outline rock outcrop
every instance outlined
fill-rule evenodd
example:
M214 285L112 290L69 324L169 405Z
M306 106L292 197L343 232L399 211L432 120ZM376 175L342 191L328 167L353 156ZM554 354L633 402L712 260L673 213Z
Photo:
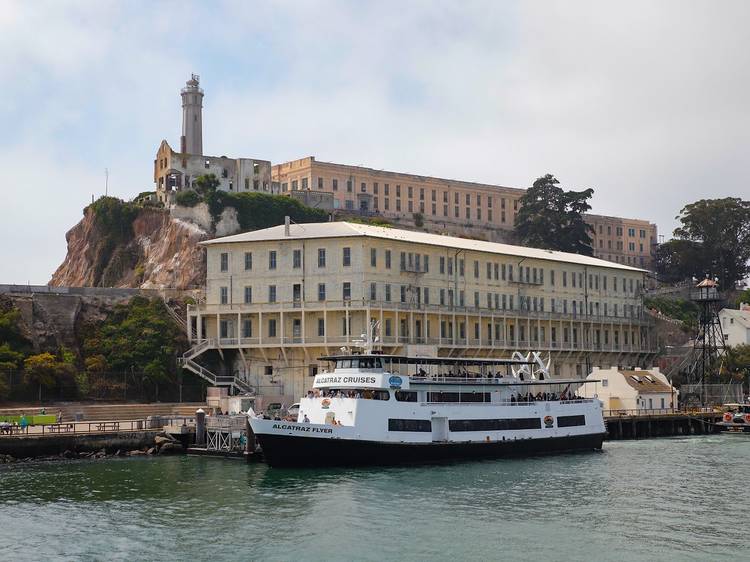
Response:
M87 207L83 219L66 234L68 249L66 258L53 275L49 284L53 286L155 288L170 287L180 289L201 288L205 279L205 255L197 243L210 237L209 232L193 222L173 217L163 209L140 208L132 222L132 235L115 238L108 234L96 218L96 211Z

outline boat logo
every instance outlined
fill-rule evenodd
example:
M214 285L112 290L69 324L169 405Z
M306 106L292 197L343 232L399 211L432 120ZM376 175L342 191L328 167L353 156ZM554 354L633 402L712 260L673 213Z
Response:
M401 377L399 376L394 375L390 377L388 382L391 387L395 387L400 388L403 382Z
M328 409L330 405L331 401L330 400L326 398L327 399L323 399L321 403L321 408L326 409Z
M552 416L548 415L544 417L544 424L546 428L552 428L554 423L554 419Z

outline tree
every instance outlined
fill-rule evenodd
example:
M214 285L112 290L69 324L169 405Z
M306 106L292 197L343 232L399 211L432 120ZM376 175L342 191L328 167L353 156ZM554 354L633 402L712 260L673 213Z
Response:
M594 229L584 221L583 214L591 208L588 202L594 192L591 188L581 191L566 191L558 186L559 182L551 173L537 179L520 199L521 207L516 217L515 226L515 233L522 243L528 246L588 255L593 255L592 240L590 234Z
M170 381L175 372L175 354L185 346L185 335L166 313L163 302L159 299L149 299L142 297L133 297L128 304L116 306L112 315L104 321L90 328L84 339L86 373L91 376L91 384L99 387L112 385L113 380L122 381L124 376L137 376L135 382L142 394L146 382L156 385L160 383Z
M750 288L746 288L744 291L740 292L735 302L736 307L739 308L742 303L750 304Z
M673 232L676 238L693 242L699 246L702 257L700 262L705 269L703 274L712 277L718 277L720 288L724 290L732 290L736 284L750 273L750 201L729 197L721 199L703 199L685 206L677 218L682 224Z
M656 270L660 280L667 283L675 283L696 277L703 278L709 266L701 244L690 240L672 239L658 246L656 253Z
M47 352L29 356L24 361L24 382L29 385L36 385L39 389L39 399L41 400L42 387L51 388L60 385L60 383L72 380L75 371L71 364L64 360L60 360L54 355Z
M214 173L204 175L198 176L193 183L193 187L196 192L204 196L211 192L215 192L221 183Z
M730 375L733 380L746 382L750 376L750 345L739 345L728 348L724 365L723 371Z

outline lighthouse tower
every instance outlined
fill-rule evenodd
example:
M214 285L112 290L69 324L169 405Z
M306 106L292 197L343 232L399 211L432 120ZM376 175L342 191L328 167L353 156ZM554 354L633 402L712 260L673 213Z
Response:
M204 94L203 90L199 86L199 76L195 74L191 74L191 79L186 82L186 86L181 91L183 114L181 145L180 152L195 155L203 155L202 142L202 102Z

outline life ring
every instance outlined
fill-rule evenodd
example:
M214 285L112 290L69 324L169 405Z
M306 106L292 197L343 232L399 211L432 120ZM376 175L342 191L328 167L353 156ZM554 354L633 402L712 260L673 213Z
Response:
M744 419L746 423L750 423L750 413L744 415Z
M554 422L554 418L552 416L548 415L544 417L543 421L546 428L550 428L553 427Z
M725 422L732 422L733 418L733 417L732 413L728 412L726 412L723 416L724 423Z

